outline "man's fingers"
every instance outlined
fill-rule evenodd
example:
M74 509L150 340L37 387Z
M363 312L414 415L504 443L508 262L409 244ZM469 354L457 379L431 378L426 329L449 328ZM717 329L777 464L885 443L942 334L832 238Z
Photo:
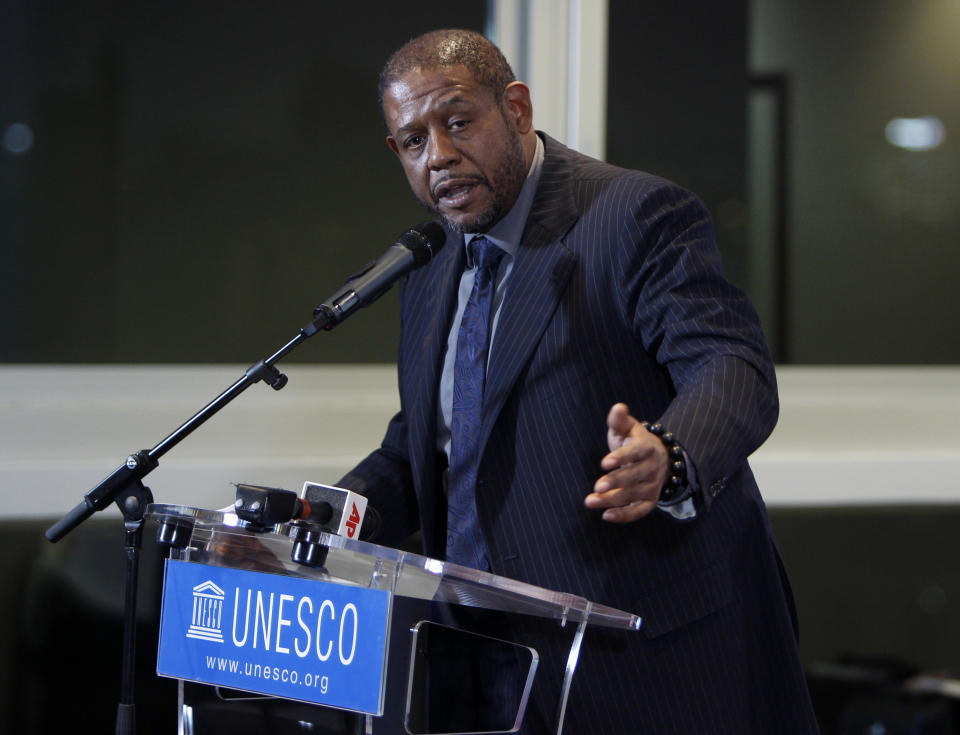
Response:
M634 463L641 463L648 459L655 451L655 446L652 442L631 440L604 456L601 461L601 468L605 470L613 470Z
M647 483L626 487L618 487L604 493L592 493L585 498L585 505L589 508L597 510L604 509L603 517L604 521L625 522L638 519L642 517L655 507L659 499L659 489L654 485Z
M616 523L625 523L637 520L650 513L658 504L661 484L660 477L664 458L658 456L658 448L663 450L659 440L649 434L635 418L630 415L628 405L616 402L611 408L607 417L609 453L601 459L601 467L606 473L596 481L593 490L584 500L586 507L593 509L603 509L603 520Z
M608 413L607 419L608 433L621 438L626 437L637 422L629 413L629 409L625 403L617 403L613 405Z
M656 501L644 500L634 502L626 506L617 508L612 508L605 510L602 516L603 520L616 523L627 523L635 521L649 514L656 506Z
M606 492L616 488L625 487L631 487L648 482L653 479L656 473L656 468L645 462L628 464L604 475L597 480L594 486L594 491L598 493Z
M636 478L630 474L608 484L602 478L596 483L594 491L586 496L584 503L589 508L596 509L620 507L634 502L651 500L655 502L659 499L660 488L650 477L642 478Z
M597 509L617 507L626 505L638 499L633 496L632 490L621 486L605 492L599 493L592 493L586 496L585 501L586 506L593 509Z

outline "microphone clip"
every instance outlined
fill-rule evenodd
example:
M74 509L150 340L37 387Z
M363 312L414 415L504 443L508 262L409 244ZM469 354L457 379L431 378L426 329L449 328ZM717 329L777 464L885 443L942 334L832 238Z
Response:
M246 370L245 374L253 383L262 380L272 388L279 391L287 384L288 380L287 376L281 372L273 365L262 360L257 363Z

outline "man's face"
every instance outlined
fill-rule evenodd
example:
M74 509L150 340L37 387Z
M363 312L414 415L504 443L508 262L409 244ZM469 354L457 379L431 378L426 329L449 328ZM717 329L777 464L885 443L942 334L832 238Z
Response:
M497 104L491 91L478 85L465 67L459 66L440 70L413 70L389 86L384 92L383 109L390 134L386 140L400 160L412 190L417 199L453 229L463 232L485 232L508 212L518 197L528 170L520 133L525 126L510 99L516 95L508 88L503 106Z

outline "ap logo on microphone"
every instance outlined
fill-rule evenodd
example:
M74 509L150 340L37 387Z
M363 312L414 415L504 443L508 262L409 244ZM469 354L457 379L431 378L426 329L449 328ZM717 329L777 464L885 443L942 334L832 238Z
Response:
M357 535L362 518L357 506L357 503L352 501L351 504L351 512L349 517L345 524L347 529L347 534L349 538L353 538Z
M362 530L366 532L363 522L368 508L367 498L361 494L342 488L310 482L305 482L300 497L308 503L311 509L310 519L329 532L355 540L360 539Z

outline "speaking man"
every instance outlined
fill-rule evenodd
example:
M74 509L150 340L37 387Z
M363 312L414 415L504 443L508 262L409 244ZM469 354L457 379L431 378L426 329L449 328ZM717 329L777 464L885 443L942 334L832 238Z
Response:
M398 543L419 528L425 553L638 613L644 620L639 634L589 630L567 712L567 733L753 733L764 735L817 732L798 657L794 605L758 490L746 460L771 432L778 410L774 371L757 317L744 295L724 278L709 216L696 196L660 178L589 159L534 129L530 94L495 46L477 33L444 29L414 39L397 51L381 72L380 91L389 147L398 158L414 194L446 226L448 242L429 266L411 274L401 286L401 337L398 360L401 411L391 421L381 446L340 482L365 493L390 523L380 539Z

